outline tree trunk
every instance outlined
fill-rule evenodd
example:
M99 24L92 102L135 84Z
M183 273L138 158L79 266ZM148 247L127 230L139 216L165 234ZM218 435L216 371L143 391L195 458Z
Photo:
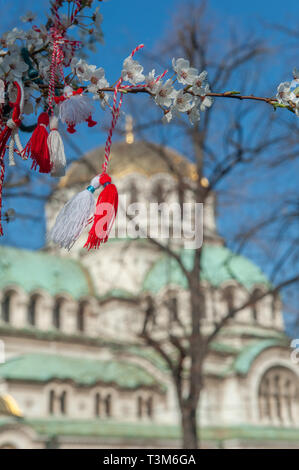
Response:
M182 435L182 444L184 449L196 449L199 447L196 415L197 409L197 405L195 406L189 403L187 403L182 405L181 410Z

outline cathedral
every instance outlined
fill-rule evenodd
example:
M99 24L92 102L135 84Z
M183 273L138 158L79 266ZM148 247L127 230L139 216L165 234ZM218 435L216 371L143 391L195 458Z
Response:
M144 315L142 304L135 299L150 299L155 310L157 326L162 332L167 299L171 299L176 316L183 322L188 318L188 292L183 272L165 252L145 238L120 237L114 236L97 251L83 249L86 231L69 253L46 242L42 251L31 251L0 245L0 448L40 449L49 448L73 449L154 448L179 448L181 444L180 419L175 391L166 363L156 351L143 345L138 336ZM299 370L290 357L290 342L284 333L280 298L265 296L261 301L243 310L221 330L211 345L204 367L204 387L198 412L201 439L203 448L299 448L299 405L298 384ZM209 333L213 326L232 306L242 304L249 294L256 295L269 289L269 281L258 266L245 257L231 252L217 231L215 216L216 198L211 194L203 210L203 229L202 278L206 308L202 328ZM120 193L132 202L166 202L179 200L176 182L176 171L192 185L198 178L195 166L174 150L144 141L136 141L129 135L126 141L115 143L112 148L110 173ZM88 186L101 165L105 149L97 148L71 164L65 176L61 179L46 206L47 231L51 229L58 211L74 194ZM192 260L193 251L183 246L176 239L175 244L187 266Z

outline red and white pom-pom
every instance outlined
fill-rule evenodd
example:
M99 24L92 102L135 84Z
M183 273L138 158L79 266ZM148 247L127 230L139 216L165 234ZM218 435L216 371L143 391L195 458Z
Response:
M52 167L51 172L51 176L56 177L60 177L65 175L66 160L63 141L58 131L58 119L55 115L50 118L50 133L47 140L50 156L51 165Z
M83 94L83 89L81 88L75 91L69 86L64 87L64 92L62 96L54 98L55 102L59 105L59 116L62 122L66 123L68 126L67 130L70 134L76 132L75 126L80 123L85 121L88 123L88 127L92 127L97 124L95 121L93 121L91 116L93 111L93 107L91 101L87 96Z
M50 156L47 142L48 136L47 126L49 125L49 117L46 112L42 112L39 117L37 126L34 131L30 139L25 147L23 152L27 157L30 156L33 161L31 169L35 169L39 166L39 173L48 173L51 171L52 165L50 160Z
M99 179L99 182L104 188L100 194L97 201L95 213L93 219L93 224L89 232L88 238L84 246L89 250L93 248L99 248L102 243L106 243L111 229L117 214L118 206L118 194L116 186L112 184L110 176L106 173L102 173Z

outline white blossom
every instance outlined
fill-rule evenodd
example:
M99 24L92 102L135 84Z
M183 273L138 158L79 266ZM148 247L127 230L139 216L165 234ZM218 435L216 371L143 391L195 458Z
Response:
M48 83L49 82L50 70L50 63L49 58L38 54L37 56L38 64L39 75L40 75L44 82Z
M171 109L167 110L162 118L162 122L165 124L167 124L173 119L174 115L173 111L174 110Z
M213 98L209 96L205 96L200 105L200 110L205 112L206 108L210 108L212 106L213 102Z
M193 125L200 121L199 99L197 98L196 98L192 107L187 113L190 121Z
M291 90L291 83L289 82L282 82L278 87L276 97L278 102L281 104L285 105L289 105L289 103L291 100L295 98L295 96L293 92Z
M192 85L196 76L198 75L198 73L197 69L193 68L190 67L190 64L188 60L181 58L180 58L176 60L173 58L172 62L173 68L177 75L178 82L187 85Z
M70 65L73 72L78 78L80 80L85 81L89 81L92 75L95 71L97 66L93 65L88 65L86 61L85 60L74 57L72 60Z
M25 35L25 32L15 27L10 31L8 33L4 33L3 35L3 39L7 47L14 44L17 39L23 39Z
M127 81L134 85L138 83L143 81L145 77L144 76L142 72L143 72L143 67L136 61L130 56L124 60L123 65L123 69L121 73L121 75L124 81Z
M12 52L8 54L4 57L3 61L0 66L6 75L7 79L9 79L13 80L16 78L22 78L23 73L27 71L28 70L28 66L23 60L18 52L14 52L10 51Z
M205 111L206 109L211 107L213 103L213 98L209 96L204 96L205 95L208 93L210 93L210 88L208 84L206 84L204 88L204 95L203 94L201 100L200 109L201 111Z
M196 76L192 84L192 90L195 95L197 95L201 96L205 94L205 89L207 76L207 72L205 71L204 71L199 74L201 75Z
M26 44L29 51L33 51L40 48L44 45L44 39L42 35L38 32L31 29L32 30L27 31L25 35L26 39Z
M155 94L158 86L159 80L158 82L156 81L157 77L155 77L155 69L154 69L146 76L145 77L145 82L146 86L145 88L152 93Z
M177 93L172 84L172 81L173 80L169 79L164 83L160 80L157 85L157 87L155 93L155 100L158 105L163 106L170 107L172 103L174 98L176 97L176 93Z
M92 37L93 45L96 41L102 44L104 44L104 38L103 33L101 29L97 29L93 31ZM96 48L95 49L96 51Z
M97 29L99 29L101 28L102 20L103 22L103 17L99 10L100 10L100 7L96 7L95 11L92 17L94 24Z
M90 72L90 76L89 81L90 79L90 84L87 88L89 92L93 93L97 93L98 90L104 88L109 87L109 84L105 77L105 73L104 69L100 67L100 68L94 70Z
M28 22L32 22L36 17L36 14L30 11L28 11L25 15L20 17L21 21L24 23Z
M105 110L106 106L110 105L109 104L109 100L111 97L108 93L100 92L102 93L97 93L93 94L93 99L95 100L99 100L102 109Z
M191 95L192 94L186 93L182 88L176 95L174 102L174 109L179 112L186 112L191 109L192 105L191 101L193 99Z
M31 88L25 87L24 88L24 97L23 114L29 115L33 113L34 109L33 107L33 103L31 97ZM8 92L9 100L13 102L16 100L17 96L17 90L15 86L11 83L8 88Z

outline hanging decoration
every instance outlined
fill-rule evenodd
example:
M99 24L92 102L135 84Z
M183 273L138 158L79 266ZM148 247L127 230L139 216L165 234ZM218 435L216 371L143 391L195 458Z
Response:
M118 101L118 93L123 81L122 76L116 84L113 97L112 118L111 124L106 141L104 161L102 167L102 173L95 177L86 189L73 197L63 208L58 215L53 228L50 234L50 239L61 246L70 249L73 245L89 222L92 222L87 241L84 246L89 250L93 248L97 248L108 240L109 234L116 216L118 207L118 194L116 186L112 184L111 179L107 172L108 163L109 163L113 132L119 116L123 98L122 92ZM91 214L94 209L95 204L91 202L92 195L96 189L102 185L103 189L98 198L94 216L90 219ZM144 47L142 43L131 52L131 58L139 50Z
M9 163L11 166L15 165L14 158L14 145L15 143L20 153L23 151L18 134L18 129L21 123L21 114L23 109L24 101L24 90L21 81L16 80L13 83L17 90L17 96L15 102L9 104L13 109L12 116L7 122L0 135L0 235L3 235L1 220L2 204L2 196L5 168L4 158L8 140L11 138L9 145Z
M75 126L80 123L85 121L88 123L88 127L93 127L98 123L95 121L93 121L91 116L93 111L93 107L90 100L87 96L83 94L83 89L79 88L78 90L74 91L71 86L66 86L64 89L63 95L58 97L54 97L55 104L59 104L59 116L62 122L68 125L67 131L72 134L76 132Z
M51 166L51 176L56 177L60 177L65 175L66 160L63 142L58 130L58 119L55 115L50 118L50 133L47 140L47 143L49 150Z
M87 188L72 197L66 204L59 213L56 219L55 224L49 235L49 239L60 246L70 250L89 222L91 214L95 209L95 202L93 194L100 186L99 177L95 176Z
M39 173L49 173L52 167L50 159L50 155L47 141L48 139L48 134L47 127L49 124L49 116L47 112L43 112L39 115L37 126L32 135L30 139L25 147L23 152L26 157L30 156L33 161L32 164L32 169L39 167Z
M110 176L106 173L102 173L99 178L99 182L103 189L98 198L96 206L96 210L93 219L93 224L89 232L87 241L84 246L89 249L93 248L97 248L103 243L107 242L109 234L116 216L118 207L118 194L116 186L112 184Z

